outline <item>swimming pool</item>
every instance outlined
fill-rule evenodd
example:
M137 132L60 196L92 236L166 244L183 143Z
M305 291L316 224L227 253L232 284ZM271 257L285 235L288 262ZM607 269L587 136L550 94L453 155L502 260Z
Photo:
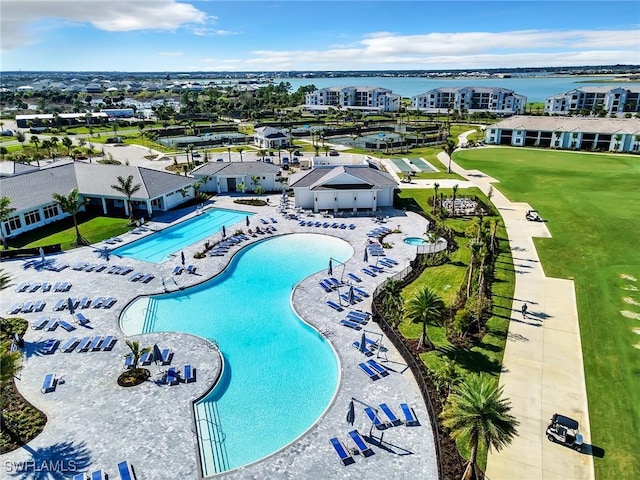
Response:
M180 250L209 236L222 231L222 227L226 226L228 234L232 234L229 227L254 214L247 212L216 208L212 208L197 216L152 234L113 250L112 254L155 263L160 263L169 259Z
M420 246L425 244L428 243L426 240L419 237L408 237L404 239L404 243L414 246Z
M353 248L347 243L334 237L315 234L293 234L273 238L248 246L235 256L227 269L219 275L203 284L183 291L138 299L127 307L121 316L121 328L129 335L145 332L174 331L186 332L216 340L225 361L224 375L214 390L196 405L196 419L204 476L233 469L260 460L292 442L314 424L329 405L336 391L339 375L337 357L324 337L297 317L290 305L291 289L303 278L328 267L329 257L342 262L353 255Z

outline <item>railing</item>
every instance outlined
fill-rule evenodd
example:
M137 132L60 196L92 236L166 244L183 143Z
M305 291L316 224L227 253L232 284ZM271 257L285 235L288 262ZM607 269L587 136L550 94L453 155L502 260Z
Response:
M402 339L397 333L389 324L381 313L377 310L375 299L384 287L385 283L383 283L377 287L373 293L372 312L374 321L379 325L391 342L399 352L412 372L415 378L426 405L431 422L438 465L438 480L444 480L444 476L441 447L441 430L429 392L425 378L426 372L426 368L423 363L418 363L414 355L407 347ZM401 271L389 277L391 279L401 281L407 278L414 270L415 265L419 265L423 258L419 255L410 265Z

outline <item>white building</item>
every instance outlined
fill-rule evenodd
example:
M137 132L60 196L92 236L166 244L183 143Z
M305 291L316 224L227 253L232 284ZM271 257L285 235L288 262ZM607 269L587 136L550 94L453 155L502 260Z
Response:
M308 110L325 110L329 107L341 108L377 112L392 112L397 110L400 106L401 96L388 89L378 87L356 86L348 87L332 87L320 89L306 95L304 108Z
M515 116L498 123L487 126L485 133L485 143L516 146L547 147L565 149L610 151L615 152L640 152L640 119L560 117Z
M91 210L104 215L130 215L126 198L110 186L118 183L117 176L126 177L133 174L133 185L140 184L141 188L132 197L132 207L146 217L152 217L154 211L165 211L185 202L194 197L193 183L195 179L160 171L141 167L74 163L66 163L40 169L14 169L15 175L0 177L0 189L2 195L11 198L10 208L16 209L0 227L8 238L56 221L68 216L55 205L51 196L55 193L66 195L76 187L86 203L84 209Z
M269 149L287 146L289 143L289 136L280 130L269 126L255 128L254 144L260 148L265 149Z
M468 113L481 112L490 112L500 116L508 116L525 112L527 98L508 89L493 87L444 87L431 90L412 97L412 108L427 113L446 113L450 111L463 111Z
M283 189L282 184L277 181L280 176L280 168L274 165L266 162L211 162L200 166L191 172L195 179L203 181L202 190L207 192L226 193L238 192L243 190L242 185L245 191L253 191L256 186L251 178L257 177L260 186L266 191L279 191Z
M290 187L295 193L295 206L299 208L308 209L318 212L323 210L337 212L341 210L346 210L356 213L360 210L367 211L374 211L381 207L393 206L394 191L398 184L394 178L387 173L371 168L367 165L342 165L338 166L320 166L296 175L291 181Z
M636 86L622 87L593 87L589 86L575 89L550 97L545 100L544 112L549 114L564 115L573 113L577 114L602 110L609 116L620 116L626 113L640 113L640 87Z

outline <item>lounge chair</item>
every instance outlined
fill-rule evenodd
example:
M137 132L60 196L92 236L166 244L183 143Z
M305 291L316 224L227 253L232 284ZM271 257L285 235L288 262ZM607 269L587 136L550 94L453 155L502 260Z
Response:
M50 283L46 282L43 282L41 288L43 293L44 292L48 292L50 291L52 287Z
M84 262L78 262L71 267L73 271L74 270L79 271L84 269L88 264Z
M378 275L375 273L371 270L367 268L363 268L362 271L366 274L372 277L376 277Z
M344 309L339 305L332 301L327 301L326 304L330 306L332 308L339 312L342 312Z
M118 300L113 297L109 297L103 302L102 307L102 308L107 309L111 308L117 301Z
M274 217L270 217L271 222L273 223L277 223L277 221Z
M184 373L183 377L185 382L188 383L195 382L196 380L196 369L189 364L184 365Z
M355 287L354 288L353 287L354 291L355 292L360 295L364 297L369 297L369 294L365 291L359 288Z
M100 308L104 302L105 301L105 297L100 296L93 300L92 299L91 306L94 308Z
M329 279L328 280L333 284L335 288L337 288L343 285L339 280L334 277L329 277Z
M348 273L347 275L353 280L359 283L363 282L362 281L362 279L357 276L356 275L352 273Z
M339 227L339 224L334 222L331 226L331 228L335 228L334 229Z
M319 282L319 286L327 293L333 292L331 286L326 283L324 280Z
M361 346L361 342L360 341L356 341L351 345L354 347L358 350L360 351L367 356L371 356L373 355L373 351L371 351L367 346L365 341L365 346Z
M392 425L395 426L402 424L402 422L388 406L385 402L380 404L380 409L384 412L387 417Z
M90 343L91 345L92 338L90 337L83 337L80 341L76 348L77 353L78 352L85 352L88 350Z
M176 368L177 367L172 367L167 370L167 371L165 375L165 382L169 385L176 385L179 381L179 373Z
M134 282L136 282L142 278L143 278L144 274L140 272L136 272L129 277L129 281Z
M67 304L67 301L64 299L59 299L53 307L53 310L56 311L63 311Z
M121 480L136 480L135 472L132 465L130 465L127 461L123 461L118 464L118 471Z
M339 296L347 303L352 303L350 304L356 303L362 301L362 298L357 295L354 294L352 300L353 298L353 302L351 302L348 294L346 293L342 294Z
M259 219L261 223L266 224L270 223L268 222L263 218L261 218Z
M118 339L110 335L106 337L105 338L102 344L102 350L105 351L111 351Z
M15 291L19 293L25 292L28 288L29 288L30 284L29 282L22 282L16 287Z
M361 326L357 323L354 322L347 319L344 319L340 321L341 326L342 325L351 328L355 330L360 330L361 328Z
M76 327L72 325L64 320L60 320L59 323L59 325L67 331L71 331L75 330Z
M173 352L169 349L163 349L161 352L161 358L157 359L157 361L160 361L162 365L170 365L173 357Z
M30 285L28 289L26 291L29 293L34 293L40 288L41 284L36 282L36 283Z
M102 470L98 470L91 473L90 480L107 480L108 477L107 476Z
M93 351L100 350L100 347L103 339L101 336L98 336L94 337L90 344L88 348L89 351Z
M95 267L94 272L101 272L107 268L107 265L105 264L100 264Z
M153 353L152 351L148 351L141 356L139 360L140 364L144 366L148 365L152 362L153 358Z
M131 267L122 267L118 273L118 274L123 276L133 272L133 268Z
M143 276L139 279L140 284L141 283L147 283L156 277L152 274L147 274ZM104 307L107 308L109 307Z
M40 330L44 328L44 326L48 323L49 319L49 317L40 317L39 319L32 324L32 329L36 330Z
M370 379L375 381L379 378L377 373L373 370L370 367L370 366L365 363L359 363L358 366Z
M56 329L58 325L59 321L59 317L51 317L47 323L44 327L44 329L48 331L52 331Z
M84 313L79 312L75 314L75 316L76 322L83 326L84 326L91 321L83 314Z
M376 273L384 273L384 269L374 265L369 265L368 268L369 269Z
M61 346L61 350L65 353L69 353L72 352L75 348L79 341L78 337L73 337L69 339Z
M46 302L42 300L35 301L33 311L35 312L39 312L43 311L46 305Z
M357 430L349 431L349 435L358 449L364 457L368 457L374 454L374 451L369 447L368 447L360 433Z
M197 269L197 267L193 265L189 265L187 268L187 273L191 274L195 274Z
M83 297L80 301L78 307L82 309L85 309L89 307L91 303L91 299L87 297Z
M355 323L361 325L366 325L368 321L366 318L351 315L350 311L346 318L347 320Z
M346 314L351 318L355 318L363 320L368 320L370 316L369 314L362 312L360 312L353 310Z
M412 408L408 406L405 402L399 405L401 409L405 418L404 422L405 426L416 426L420 425L420 424Z
M356 225L355 224L351 224L347 227L352 230L356 228Z
M55 339L47 339L42 349L42 353L45 354L53 354L57 348L59 344L59 341Z
M327 222L324 222L322 225L323 228L327 228L331 225Z
M183 269L181 265L177 265L174 269L172 273L174 274L172 275L180 275L182 273Z
M15 303L14 305L10 307L10 308L7 312L7 314L12 315L14 315L20 312L23 307L24 304L22 303Z
M29 301L25 303L24 304L21 310L21 313L30 313L33 309L34 307L34 303L30 301Z
M123 365L125 369L128 369L133 368L134 364L134 358L132 354L130 353L125 356L124 365Z
M380 376L385 376L389 375L389 370L384 367L372 359L371 359L367 361L367 362L371 368L377 372Z
M335 437L330 439L330 442L338 455L342 464L346 466L355 462L353 458L344 445L337 437Z
M77 474L72 477L72 480L86 480L86 476L82 473L78 474Z
M364 411L370 419L375 427L379 430L381 430L385 429L389 427L389 424L381 421L381 420L378 416L376 411L372 408L370 407L365 407Z
M55 390L56 384L56 378L54 374L50 373L45 375L43 382L43 384L41 389L42 393L47 393Z

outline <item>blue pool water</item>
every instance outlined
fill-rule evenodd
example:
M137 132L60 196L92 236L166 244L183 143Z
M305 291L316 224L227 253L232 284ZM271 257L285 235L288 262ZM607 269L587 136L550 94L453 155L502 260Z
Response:
M404 243L414 246L421 246L427 243L428 243L425 239L418 237L408 237L404 239Z
M349 244L337 238L315 234L292 234L273 238L248 246L239 253L224 272L201 285L179 292L138 299L127 307L121 319L123 332L131 335L143 332L174 331L187 332L217 341L225 362L224 377L210 394L196 405L196 420L205 476L232 469L254 462L277 451L294 440L315 423L330 403L336 390L339 376L337 359L331 347L324 337L297 317L290 306L291 289L303 278L328 267L329 258L343 262L354 254ZM316 298L317 293L314 289L309 295Z
M246 212L215 208L207 210L202 214L177 224L113 250L114 255L133 258L139 260L158 263L168 260L180 250L207 237L222 231L224 225L228 235L233 234L229 227L254 214ZM245 228L243 223L240 228Z

